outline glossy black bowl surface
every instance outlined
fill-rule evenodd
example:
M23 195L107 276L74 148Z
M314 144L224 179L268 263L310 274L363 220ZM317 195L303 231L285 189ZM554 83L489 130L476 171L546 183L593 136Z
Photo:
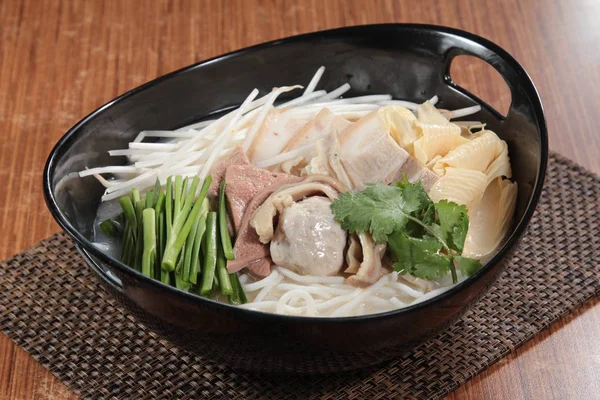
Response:
M392 358L438 332L453 321L486 290L507 262L533 213L542 187L547 159L547 133L541 102L533 84L525 71L510 55L493 43L472 34L439 26L387 24L344 28L302 35L251 47L194 65L162 77L129 92L95 111L69 130L50 154L44 174L44 189L48 207L59 224L75 241L82 255L104 284L132 314L152 329L187 350L243 369L300 372L332 372L368 366ZM349 96L370 93L391 93L395 98L421 102L437 94L440 99L439 107L453 109L480 103L484 109L476 116L508 143L514 174L519 190L513 231L498 254L476 275L437 297L405 309L374 315L344 318L310 318L283 316L245 310L185 293L147 278L104 254L90 243L95 215L103 189L93 178L80 178L75 174L82 169L116 163L108 158L107 150L125 147L140 130L176 128L194 122L211 113L239 104L255 86L265 94L274 86L308 82L320 65L325 65L327 70L319 86L329 91L348 81L353 86ZM454 84L449 77L450 63L456 55L476 56L489 63L502 75L511 91L513 102L505 119L476 97Z

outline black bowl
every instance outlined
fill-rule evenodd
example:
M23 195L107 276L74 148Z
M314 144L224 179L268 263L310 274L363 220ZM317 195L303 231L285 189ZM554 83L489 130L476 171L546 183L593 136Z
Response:
M164 76L131 91L93 112L67 132L50 154L44 173L44 187L47 204L55 219L74 240L83 256L102 282L129 311L151 329L185 349L232 366L252 370L307 372L329 372L359 368L391 359L439 331L456 319L491 285L510 257L533 213L541 191L547 160L547 133L542 106L534 85L522 67L504 50L483 38L461 31L436 26L388 24L344 28L302 35L258 45L203 62ZM421 102L437 94L442 108L459 108L481 103L483 109L477 117L507 141L519 190L514 226L508 239L497 254L479 273L436 298L399 310L373 315L344 318L315 318L293 317L250 311L191 295L147 278L104 254L90 243L95 214L103 189L94 178L78 178L75 173L83 169L116 162L108 157L107 150L124 147L140 130L176 128L196 121L209 114L239 104L255 86L265 93L275 86L308 81L320 65L328 67L320 85L329 91L345 82L351 83L354 95L369 93L391 93L396 98ZM453 57L464 54L477 57L491 64L504 78L513 95L509 114L504 118L476 97L454 84L449 77L449 67Z

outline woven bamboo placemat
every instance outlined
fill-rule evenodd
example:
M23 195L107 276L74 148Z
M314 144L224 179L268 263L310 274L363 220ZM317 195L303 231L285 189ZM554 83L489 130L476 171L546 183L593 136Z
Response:
M508 267L485 297L453 325L441 334L394 361L370 370L347 373L342 376L260 376L231 370L226 367L181 351L146 329L127 314L98 286L94 276L76 253L70 240L61 232L0 264L0 329L46 368L84 398L112 398L195 399L199 398L280 399L314 398L339 399L441 398L509 353L562 316L600 292L600 178L558 155L552 155L542 200L519 249Z

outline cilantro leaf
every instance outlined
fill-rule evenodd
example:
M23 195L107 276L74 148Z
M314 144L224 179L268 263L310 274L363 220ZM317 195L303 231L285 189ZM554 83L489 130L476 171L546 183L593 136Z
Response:
M446 200L442 200L434 204L439 222L439 227L438 231L449 248L458 252L462 252L467 233L469 222L466 206L457 204Z
M444 255L439 253L433 254L427 256L423 262L415 265L414 268L413 275L419 278L426 279L433 279L441 277L447 274L451 270L452 264L451 259Z
M432 279L440 277L448 273L451 267L451 262L449 258L439 253L442 244L435 238L428 236L421 238L410 237L403 233L393 233L388 240L388 248L393 259L397 260L393 266L395 271L401 272L403 274L411 274L421 278Z
M466 257L458 256L453 257L457 262L462 273L467 276L472 276L483 267L483 266L479 260L474 259Z
M464 275L472 275L482 267L481 263L477 260L461 256L468 229L469 221L466 207L446 200L435 203L429 197L420 182L412 185L404 175L402 180L389 185L379 184L370 184L364 191L352 191L340 194L339 198L332 202L331 207L336 221L340 222L344 229L354 233L370 232L376 242L387 243L388 253L396 271L426 279L433 279L441 277L451 272L454 283L457 277L454 259Z
M385 243L389 235L394 231L403 231L409 221L409 217L414 217L426 213L433 204L420 184L412 184L404 188L396 186L390 186L382 184L372 184L361 192L355 191L340 194L339 198L333 201L331 206L336 220L341 223L343 229L353 232L362 232L369 231L376 242Z
M406 273L412 273L413 268L416 264L424 262L428 255L435 254L441 249L441 244L435 238L429 237L422 238L408 237L405 233L395 232L388 237L388 249L394 260L398 260L394 265L394 269L399 272Z

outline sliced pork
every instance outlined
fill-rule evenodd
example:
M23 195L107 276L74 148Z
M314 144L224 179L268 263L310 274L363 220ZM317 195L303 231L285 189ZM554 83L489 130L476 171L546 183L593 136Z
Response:
M329 135L334 132L340 133L346 130L353 123L333 113L328 108L323 108L310 122L306 123L302 129L298 131L285 147L284 152L290 151L314 142Z
M226 173L227 169L231 166L236 165L249 165L250 162L244 150L241 146L237 146L212 168L210 174L212 178L212 182L209 188L209 192L208 193L210 198L217 198L219 194L219 186Z
M264 203L267 198L280 187L301 180L299 177L289 176L284 180L280 180L255 195L247 205L244 215L241 221L236 240L233 248L235 257L235 260L229 260L227 264L228 271L231 273L236 272L246 267L257 276L267 276L270 272L270 259L267 266L267 261L263 260L269 257L269 246L261 243L255 230L249 224L252 216L256 210Z
M226 190L226 194L230 213L236 234L239 232L243 217L250 202L256 194L273 185L277 187L290 182L290 175L283 173L273 173L265 169L255 167L251 165L233 165L226 169L225 178L227 183Z
M409 155L405 150L401 148L389 134L389 130L377 111L373 111L349 127L340 138L341 152L341 160L355 188L361 188L367 183L389 183L391 179L408 159Z
M426 191L429 191L434 184L441 178L428 168L420 164L417 160L410 156L400 169L396 172L391 181L400 181L405 173L409 182L413 183L420 182Z
M254 163L271 158L280 154L292 138L307 122L294 118L273 108L267 115L255 138L254 139L251 146L248 150L248 157L252 163Z

